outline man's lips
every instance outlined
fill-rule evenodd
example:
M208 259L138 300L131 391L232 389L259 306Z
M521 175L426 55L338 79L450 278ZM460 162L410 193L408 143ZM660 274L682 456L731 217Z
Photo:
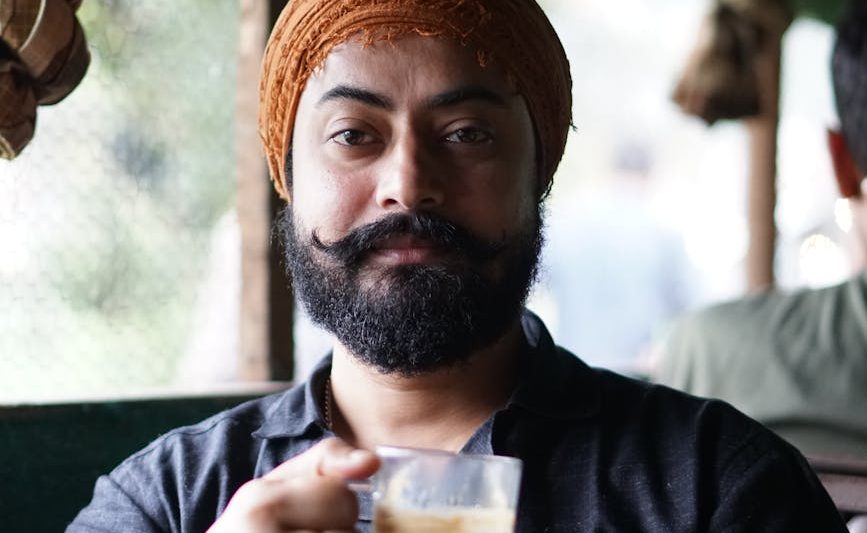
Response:
M412 236L397 236L384 239L372 250L372 256L381 262L389 264L408 264L429 263L441 259L447 253L442 247L432 241Z

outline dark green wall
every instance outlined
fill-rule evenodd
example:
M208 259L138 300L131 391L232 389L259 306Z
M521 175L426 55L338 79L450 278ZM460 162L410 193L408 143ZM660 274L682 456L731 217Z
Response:
M254 396L225 396L75 404L46 406L0 407L0 530L9 533L60 532L90 500L97 477L107 473L124 459L170 429L199 421Z

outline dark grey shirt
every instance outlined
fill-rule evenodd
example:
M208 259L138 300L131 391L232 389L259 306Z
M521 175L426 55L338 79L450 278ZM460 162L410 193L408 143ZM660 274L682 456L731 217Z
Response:
M723 402L696 398L665 387L636 381L604 370L593 369L554 344L540 320L528 313L522 318L527 344L522 361L521 381L507 406L484 423L466 445L464 451L516 456L525 461L517 525L518 532L793 532L846 532L834 506L802 456L790 445ZM217 519L240 484L265 473L331 435L323 426L319 400L331 360L326 357L308 382L284 393L249 402L194 425L169 432L98 480L92 502L79 514L66 532L203 532ZM369 531L370 501L362 501L359 529Z

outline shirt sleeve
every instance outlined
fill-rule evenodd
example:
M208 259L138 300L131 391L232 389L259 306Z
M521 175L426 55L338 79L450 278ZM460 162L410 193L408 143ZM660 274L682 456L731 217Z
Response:
M128 458L109 474L98 479L92 500L68 527L67 533L101 532L148 533L198 533L207 530L223 511L238 487L253 478L258 448L252 445L249 428L225 415L196 426L176 429L160 437L144 449Z
M81 511L71 524L66 528L66 533L115 533L121 531L128 533L152 533L168 531L164 528L159 526L155 522L111 476L101 476L97 481L91 503Z

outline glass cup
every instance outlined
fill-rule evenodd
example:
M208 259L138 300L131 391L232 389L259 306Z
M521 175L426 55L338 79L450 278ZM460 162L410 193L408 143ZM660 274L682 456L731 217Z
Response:
M519 459L498 456L455 454L441 451L379 446L376 451L382 462L381 467L372 480L374 507L374 533L513 533L520 485L522 463Z

